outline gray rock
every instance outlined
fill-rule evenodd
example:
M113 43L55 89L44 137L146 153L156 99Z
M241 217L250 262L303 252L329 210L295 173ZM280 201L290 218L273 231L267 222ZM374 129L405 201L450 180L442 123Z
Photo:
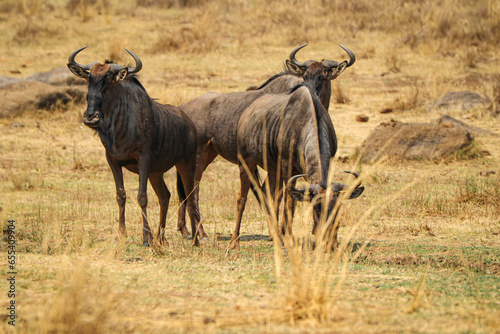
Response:
M482 107L492 102L487 98L482 96L474 92L468 91L460 91L456 92L450 92L446 94L433 104L433 108L441 110L459 110L464 111L472 109L478 107Z
M87 82L74 76L65 65L64 67L59 67L52 70L33 74L24 80L31 81L36 81L45 83L53 85L65 85L84 84Z
M16 83L20 81L20 79L9 77L0 77L0 88L11 84Z
M85 90L81 88L77 88L66 86L57 86L44 83L43 82L19 80L13 83L0 86L0 99L2 102L0 109L0 117L8 117L19 113L28 108L45 109L49 109L57 105L65 104L71 101L80 102L85 98Z
M487 130L474 126L468 124L454 118L448 115L443 115L438 121L438 125L449 128L454 127L462 128L466 130L475 136L489 136L487 135L497 136L497 134L491 131Z
M461 149L469 145L473 142L473 138L469 132L465 129L460 127L452 127L448 128L433 124L412 123L408 124L397 122L392 122L388 123L382 123L376 128L372 132L365 140L360 148L363 162L371 162L384 156L393 160L418 160L437 161L454 155Z

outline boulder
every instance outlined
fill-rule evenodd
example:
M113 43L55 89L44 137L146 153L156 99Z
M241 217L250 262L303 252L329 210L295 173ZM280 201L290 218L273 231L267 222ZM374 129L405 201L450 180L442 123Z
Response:
M30 108L43 109L50 109L55 106L63 105L73 101L77 103L84 101L87 88L81 85L87 81L75 77L67 67L59 67L49 71L34 74L24 79L20 79L7 77L0 77L0 98L3 103L0 109L0 118L11 116Z
M466 129L459 127L445 127L433 124L409 123L409 124L392 121L387 123L382 123L376 128L372 132L365 140L360 148L363 162L371 162L375 159L385 156L392 160L426 160L434 161L453 156L461 149L465 148L473 142L473 138L470 133Z
M483 129L479 127L473 126L456 119L448 115L443 115L438 121L438 125L448 128L456 127L465 129L473 135L476 136L497 136L497 134L491 131Z
M12 83L0 86L0 99L2 103L0 110L0 117L8 117L16 114L27 108L49 109L53 106L58 105L65 104L73 100L77 103L84 100L86 92L80 88L73 88L69 86L58 86L47 84L42 82L34 81L19 80Z
M446 94L433 104L433 108L445 111L452 110L459 110L464 111L472 109L478 107L482 107L492 102L487 98L482 96L474 92L468 91L459 91L457 92L450 92Z
M21 81L20 79L9 77L0 77L0 88L6 86L10 85L17 82Z
M53 85L71 85L86 84L86 81L77 77L69 71L69 69L65 66L63 67L59 67L52 70L33 74L24 80L31 81L37 81Z

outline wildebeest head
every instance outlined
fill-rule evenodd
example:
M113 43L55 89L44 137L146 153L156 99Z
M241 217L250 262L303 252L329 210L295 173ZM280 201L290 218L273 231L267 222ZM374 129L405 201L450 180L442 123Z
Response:
M299 188L295 188L295 184L298 178L305 176L304 173L300 175L297 175L290 178L287 184L287 190L293 199L301 202L305 200L314 204L313 209L313 234L315 234L319 222L320 222L323 209L323 204L325 203L329 206L326 210L327 215L325 221L328 221L334 211L338 199L343 191L345 191L350 187L341 183L330 183L331 190L329 193L329 198L325 200L324 197L327 196L327 189L319 184L310 184L304 187ZM352 192L349 197L350 200L358 197L364 192L364 187L358 185ZM346 171L346 173L352 174L357 178L359 175L355 172Z
M87 101L88 105L83 118L84 124L92 128L98 127L100 122L103 117L103 97L108 89L120 83L130 75L139 72L142 67L142 63L139 57L130 51L125 49L134 59L136 64L134 68L125 67L121 65L110 63L101 64L96 62L85 65L81 65L75 62L75 56L87 47L83 47L70 54L68 61L68 67L72 73L79 77L86 79L89 84L88 88Z
M328 72L328 79L331 80L335 79L338 75L344 71L344 69L353 65L355 61L355 56L353 52L347 48L339 44L349 55L349 61L344 61L340 63L336 61L332 60L323 60L321 63L327 68ZM296 53L301 49L307 45L307 43L296 48L292 51L290 55L289 60L286 60L286 66L289 70L298 75L302 76L312 64L317 62L314 60L308 60L303 62L299 62L295 57Z

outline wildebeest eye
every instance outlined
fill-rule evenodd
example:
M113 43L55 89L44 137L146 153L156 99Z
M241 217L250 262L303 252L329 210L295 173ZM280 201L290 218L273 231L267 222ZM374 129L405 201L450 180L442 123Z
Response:
M111 85L112 84L114 80L114 75L113 77L112 73L108 73L107 75L106 73L106 83L107 85Z

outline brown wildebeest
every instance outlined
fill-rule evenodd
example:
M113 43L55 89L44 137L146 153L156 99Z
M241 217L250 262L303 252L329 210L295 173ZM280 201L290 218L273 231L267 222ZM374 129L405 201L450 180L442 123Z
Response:
M314 61L310 60L303 62L296 61L295 54L307 44L294 48L286 62L286 70L272 77L256 90L250 91L221 94L217 93L207 93L179 106L193 121L196 127L198 136L197 164L194 182L199 183L205 170L218 155L233 163L238 165L237 134L238 122L242 114L249 105L257 99L267 94L276 94L288 92L297 85L303 82L303 74ZM331 93L330 81L334 79L340 73L337 69L340 64L332 60L323 60L322 63L328 74L328 79L320 95L320 100L327 111L329 106ZM178 228L185 236L189 234L185 230L185 208L181 206L179 212ZM341 63L344 68L351 66L355 61L355 55L348 49L341 46L349 55L349 61ZM201 237L208 237L201 225L199 233ZM181 181L178 177L178 188L182 189ZM184 198L180 196L181 203ZM196 187L195 192L200 191Z
M292 219L294 208L293 200L302 201L307 196L310 201L327 194L328 173L330 168L330 162L337 150L337 139L331 119L319 98L327 83L331 74L325 64L314 62L309 65L304 75L304 82L293 89L290 93L265 95L253 102L245 111L239 120L237 132L238 152L241 156L240 169L241 190L238 200L238 216L235 230L229 248L236 248L239 243L239 233L242 215L244 210L251 181L245 169L244 163L251 173L259 166L267 171L271 197L279 202L280 193L283 185L287 184L287 191L285 195L285 215L284 220L285 235L292 236ZM327 215L331 216L340 192L346 187L338 182L330 185L332 190L328 202ZM316 199L313 213L314 224L313 233L316 233L323 202ZM291 176L304 173L310 185L306 188L296 189L294 185L297 178ZM350 198L357 198L365 188L358 186L352 193ZM346 67L347 62L338 65L333 76L339 75ZM336 243L336 231L332 231L335 239L332 245Z
M199 218L198 205L196 197L197 193L193 193L196 150L196 129L192 121L177 107L158 103L149 97L146 91L135 75L142 67L142 63L138 56L126 49L136 62L134 69L111 63L80 65L75 62L75 56L86 47L73 51L69 57L68 67L75 75L88 80L87 108L83 116L83 123L97 132L105 149L106 157L114 177L119 209L119 232L122 237L126 237L125 212L126 195L123 178L122 167L139 175L139 189L137 199L143 214L143 245L148 246L152 243L152 234L147 218L147 184L149 180L159 200L160 208L160 219L158 234L160 242L166 241L164 234L170 194L162 175L175 165L183 183L186 194L192 194L186 199L192 226L192 232L196 245L198 241L196 234Z

